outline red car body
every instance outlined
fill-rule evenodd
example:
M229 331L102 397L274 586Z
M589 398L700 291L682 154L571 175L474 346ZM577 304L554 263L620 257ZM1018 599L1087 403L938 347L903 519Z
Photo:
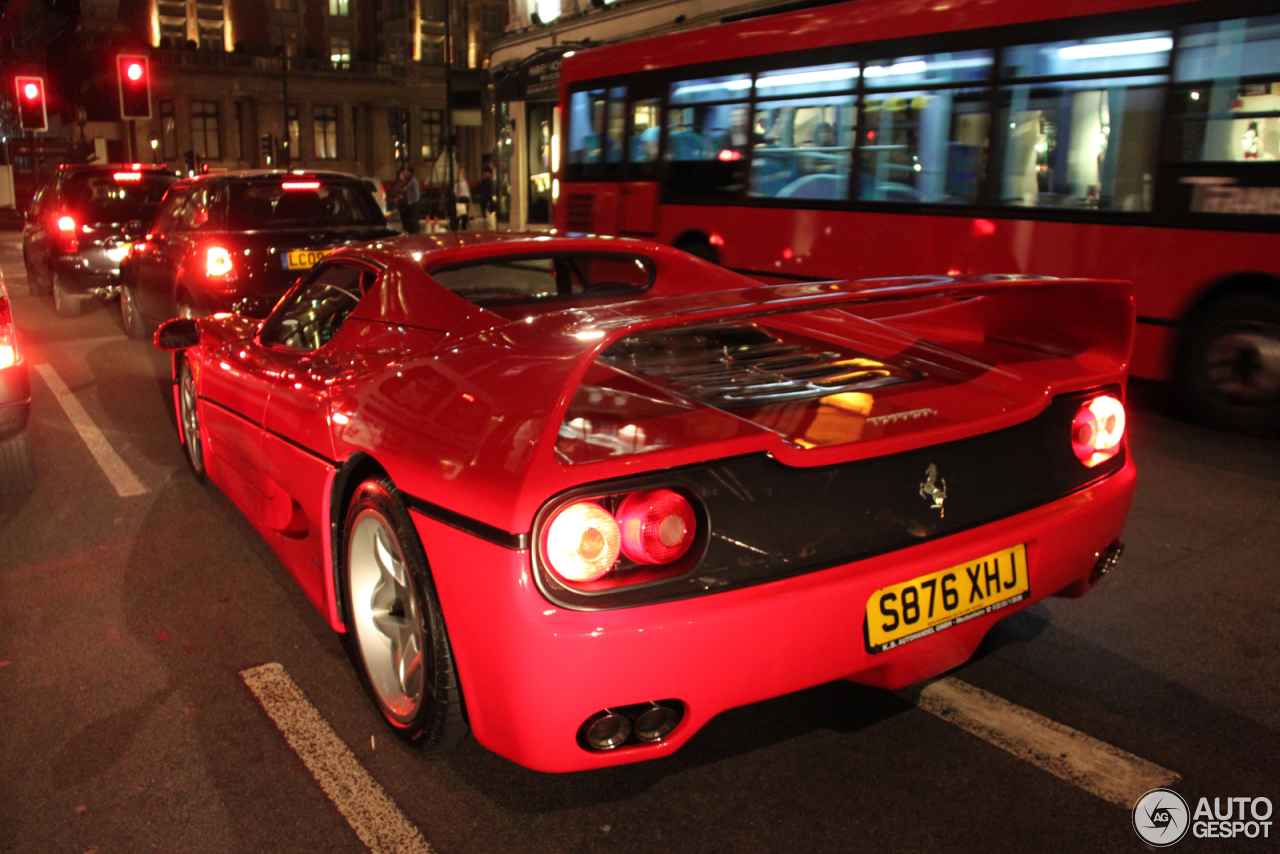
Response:
M338 251L289 294L265 323L232 315L169 322L157 332L157 345L174 350L175 379L190 374L191 395L179 426L194 434L203 468L247 515L337 632L350 631L347 566L354 484L374 469L389 478L412 519L438 599L470 730L487 748L532 769L568 772L671 754L721 711L841 678L896 689L964 663L996 620L1048 595L1081 595L1114 560L1134 489L1135 470L1120 433L1107 461L1086 463L1078 444L1083 410L1102 394L1122 400L1134 324L1132 292L1127 283L991 277L906 279L765 286L667 247L636 241L508 235L413 236ZM688 553L667 566L614 565L622 581L567 581L555 568L549 529L563 509L584 496L621 517L620 496L673 489L695 506ZM502 271L532 256L581 257L618 252L650 277L636 287L511 300L496 292L469 300L446 284L450 270ZM362 269L362 295L331 336L302 351L270 345L291 298L332 264ZM674 710L654 739L588 740L604 711L635 721L656 702ZM1023 560L1023 593L982 604L981 559L1010 551L1013 581ZM954 620L927 626L923 611L950 608L959 590ZM709 359L716 367L690 381L689 364Z

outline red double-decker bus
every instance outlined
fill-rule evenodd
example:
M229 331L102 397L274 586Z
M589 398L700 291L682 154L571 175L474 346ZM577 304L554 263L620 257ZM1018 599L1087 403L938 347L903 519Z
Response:
M653 238L761 278L816 279L927 274L1010 273L1131 279L1136 285L1140 326L1132 369L1137 376L1174 380L1191 413L1220 426L1267 433L1280 425L1280 1L1093 0L1033 3L1022 0L860 0L760 17L567 54L561 69L562 142L556 226L565 230Z

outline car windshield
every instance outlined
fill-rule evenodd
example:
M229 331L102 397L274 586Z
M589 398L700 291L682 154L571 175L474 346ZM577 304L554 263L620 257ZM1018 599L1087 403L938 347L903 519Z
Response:
M568 298L625 298L639 294L652 284L654 277L653 263L642 256L619 253L593 253L567 252L532 255L515 255L449 265L431 270L430 275L440 284L477 305L492 306L510 303L525 303Z
M277 178L255 181L231 183L228 226L230 230L243 230L365 226L385 226L385 219L367 187L357 181L334 182L311 179L290 180L291 176L283 180Z
M118 172L98 172L73 175L64 187L63 196L67 208L79 212L85 223L111 222L150 221L168 187L177 180L176 176L159 173L122 171Z

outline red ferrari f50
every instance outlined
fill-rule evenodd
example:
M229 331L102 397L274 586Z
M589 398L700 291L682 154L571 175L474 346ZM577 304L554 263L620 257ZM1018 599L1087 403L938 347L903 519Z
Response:
M1126 283L997 277L905 279L765 286L667 247L637 241L488 234L412 237L348 248L328 256L261 320L231 314L168 322L156 332L156 345L172 351L180 438L196 475L208 475L246 514L350 648L372 697L392 728L426 745L446 747L470 732L489 749L533 769L570 772L671 754L720 711L840 678L895 689L965 662L997 619L1048 595L1081 595L1115 562L1136 476L1124 439L1124 386L1134 326L1133 296Z

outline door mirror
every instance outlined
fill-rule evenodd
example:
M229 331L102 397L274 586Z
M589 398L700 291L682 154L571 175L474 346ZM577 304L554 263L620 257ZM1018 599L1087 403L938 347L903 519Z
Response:
M196 346L200 339L200 331L198 321L188 318L174 318L160 325L155 334L154 339L155 346L159 349L170 351L181 350Z

